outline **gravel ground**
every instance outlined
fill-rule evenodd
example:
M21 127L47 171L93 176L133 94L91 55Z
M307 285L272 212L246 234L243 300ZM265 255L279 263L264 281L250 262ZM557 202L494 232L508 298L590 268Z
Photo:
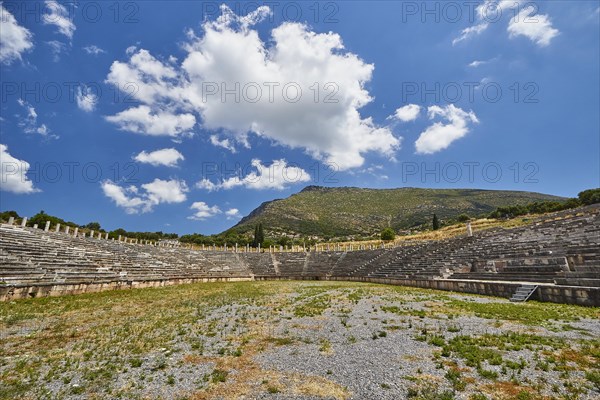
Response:
M520 307L503 299L394 288L383 286L354 284L348 287L315 283L281 283L286 289L255 300L185 303L186 313L155 329L166 335L162 347L152 347L150 351L128 353L127 347L133 339L155 341L156 331L134 328L142 316L129 316L116 326L131 324L133 330L122 337L115 329L96 356L79 357L97 345L73 341L60 348L58 359L37 352L12 354L3 346L0 376L5 383L15 384L10 378L23 362L40 366L37 371L22 375L21 383L31 387L21 392L18 398L94 399L99 398L150 399L323 399L529 399L548 398L599 399L598 375L600 320L590 317L590 310L572 309L584 316L532 323L518 319L479 317L475 313L446 308L454 301L471 302L484 306ZM26 347L27 341L49 329L63 317L51 316L4 327L3 338ZM502 357L497 361L485 357L475 364L469 361L472 355L478 356L491 349ZM12 398L8 389L0 389L0 398ZM473 341L466 347L457 347L455 340ZM101 324L89 322L86 326L100 329ZM538 303L540 311L548 306Z

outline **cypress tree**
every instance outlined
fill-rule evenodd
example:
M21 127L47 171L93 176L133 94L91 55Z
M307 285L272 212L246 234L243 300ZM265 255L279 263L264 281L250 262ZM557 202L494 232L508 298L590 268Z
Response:
M440 227L440 223L436 214L434 214L433 217L432 224L433 230L438 230Z
M259 223L257 233L257 246L260 242L261 246L265 239L264 236L263 226L262 223Z
M254 235L252 243L252 246L256 248L258 245L258 225L255 225L254 231Z

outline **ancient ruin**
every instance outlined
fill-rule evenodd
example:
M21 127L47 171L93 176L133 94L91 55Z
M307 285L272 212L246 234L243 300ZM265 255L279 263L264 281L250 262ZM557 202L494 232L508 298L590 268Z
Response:
M279 247L259 249L234 245L202 250L185 248L176 241L155 243L130 239L109 240L107 235L90 233L89 238L56 225L53 233L47 223L43 230L6 224L0 226L0 300L90 292L124 288L171 285L184 282L286 279L293 280L336 280L385 283L500 296L517 300L534 299L553 302L600 306L600 207L596 205L542 216L532 224L512 229L492 229L438 241L421 241L394 247L377 248L362 246L339 248L327 245L293 248L291 252ZM527 284L533 287L518 289Z

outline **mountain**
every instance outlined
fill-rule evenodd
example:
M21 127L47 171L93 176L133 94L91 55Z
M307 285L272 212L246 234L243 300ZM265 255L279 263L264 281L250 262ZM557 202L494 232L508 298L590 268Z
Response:
M255 225L261 222L268 233L273 236L284 233L288 234L324 237L359 236L367 236L377 234L384 228L390 226L397 231L421 226L430 223L434 212L441 220L454 218L464 213L470 216L475 216L494 211L497 207L525 204L538 201L561 201L566 199L561 197L531 192L469 189L429 189L409 188L387 189L368 189L352 187L331 188L318 186L308 186L298 193L284 199L277 199L263 203L231 229L240 233L252 232Z

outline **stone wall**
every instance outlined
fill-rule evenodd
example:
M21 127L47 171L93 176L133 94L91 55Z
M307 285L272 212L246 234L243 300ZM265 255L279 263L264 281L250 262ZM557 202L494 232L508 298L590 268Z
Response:
M301 276L263 276L230 278L222 277L215 278L175 279L167 280L115 282L105 283L55 284L30 285L24 286L0 286L0 301L4 301L40 297L48 297L127 289L150 288L192 283L253 281L286 280L300 281L305 280L319 280L365 282L392 285L415 287L455 292L475 294L507 298L512 296L520 284L509 282L492 282L443 280L407 279L406 280L383 278L355 277L333 277ZM600 306L600 288L540 285L531 299L540 301L587 306Z

